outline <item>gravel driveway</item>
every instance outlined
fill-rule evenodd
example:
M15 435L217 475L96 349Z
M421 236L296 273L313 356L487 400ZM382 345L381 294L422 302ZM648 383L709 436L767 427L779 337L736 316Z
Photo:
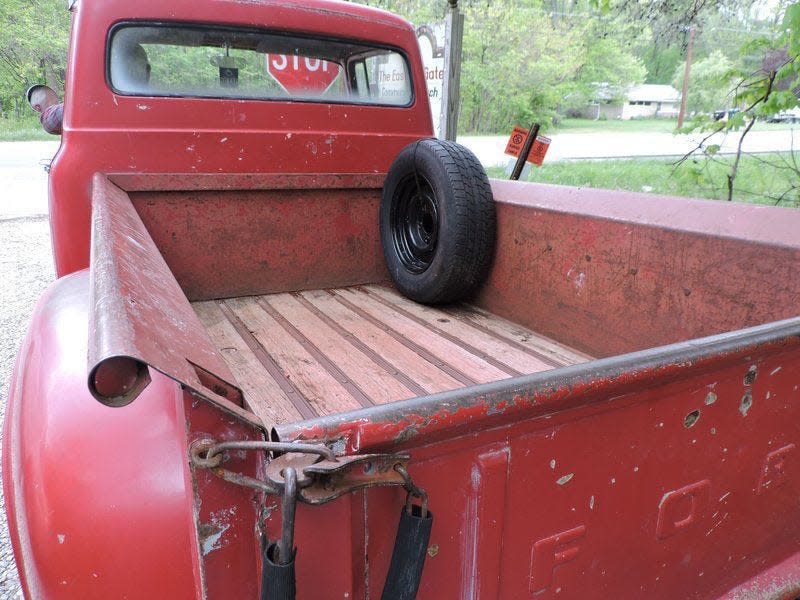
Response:
M4 414L10 379L16 353L26 332L29 319L36 302L46 287L54 278L50 246L49 228L46 215L5 219L0 219L0 400L0 419L4 418ZM0 598L22 598L21 591L9 538L4 503L0 508Z

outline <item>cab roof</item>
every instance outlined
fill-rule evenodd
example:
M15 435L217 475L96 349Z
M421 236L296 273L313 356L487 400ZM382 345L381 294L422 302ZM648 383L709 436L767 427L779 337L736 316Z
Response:
M108 14L112 12L123 18L129 14L143 12L153 14L161 14L164 19L174 19L189 18L199 9L200 13L215 10L223 17L228 9L238 12L250 10L257 12L262 9L272 9L302 13L313 22L315 16L323 19L331 17L344 18L361 22L362 27L368 23L398 28L405 30L413 29L412 25L402 17L382 9L342 0L171 0L167 2L160 0L137 0L136 4L128 0L75 0L74 5L80 12L83 8Z

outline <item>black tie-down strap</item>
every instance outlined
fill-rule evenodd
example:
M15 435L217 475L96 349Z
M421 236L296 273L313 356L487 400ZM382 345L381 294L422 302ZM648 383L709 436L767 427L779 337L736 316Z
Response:
M401 511L396 538L389 569L381 598L383 600L415 600L420 583L432 527L433 516L427 509L423 517L423 507L415 504L411 506L410 512L405 508Z
M407 512L406 508L402 508L389 569L381 598L381 600L415 600L420 583L431 533L433 516L429 510L423 518L421 505L413 505L411 515ZM263 551L262 584L261 600L296 600L295 564L296 550L291 554L289 561L284 565L277 561L278 543L272 543Z
M277 556L278 543L272 543L262 552L262 577L261 600L295 600L296 594L295 561L296 552L292 553L289 560L285 564L281 564Z
M393 468L402 476L407 494L406 504L401 512L390 565L381 600L415 600L420 583L433 523L433 515L428 509L427 493L415 485L403 464L398 464ZM294 546L294 519L297 496L296 480L297 476L294 468L287 468L284 472L285 484L282 496L282 539L265 547L263 554L262 587L261 600L296 600L295 560L297 552ZM412 503L414 498L420 499L421 504Z

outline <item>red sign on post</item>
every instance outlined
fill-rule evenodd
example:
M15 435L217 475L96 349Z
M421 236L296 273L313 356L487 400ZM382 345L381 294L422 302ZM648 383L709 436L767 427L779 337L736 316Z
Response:
M267 72L291 95L300 95L307 93L318 95L326 91L341 73L341 66L336 63L317 58L310 58L297 55L273 54L266 54Z
M513 129L505 150L506 154L517 157L520 155L528 135L528 130L518 126ZM537 136L530 151L527 161L538 166L542 165L545 156L552 139L542 136Z
M537 136L527 160L529 162L538 166L541 166L551 142L551 139L543 136Z

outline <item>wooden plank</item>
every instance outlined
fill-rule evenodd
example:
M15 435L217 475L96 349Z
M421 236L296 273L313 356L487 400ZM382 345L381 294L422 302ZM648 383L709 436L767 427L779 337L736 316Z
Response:
M329 357L266 300L266 296L256 297L256 303L295 339L314 359L320 365L349 392L352 397L364 407L369 407L375 404L364 391L345 374L333 360Z
M289 293L264 296L259 299L262 304L270 307L282 316L332 363L340 373L359 387L368 397L372 403L383 403L413 397L414 393L401 383L390 373L371 360L369 356L357 350L334 329L330 327Z
M342 338L370 360L392 376L415 395L420 396L428 394L427 390L421 386L407 374L398 370L388 361L373 350L361 340L345 329L328 315L321 311L298 292L293 292L292 296L305 307L332 329L336 331Z
M306 291L299 293L302 297L339 324L343 329L354 336L371 350L393 365L397 371L411 377L430 394L464 387L463 384L405 346L379 327L349 310L326 291Z
M453 315L483 328L487 331L512 341L550 358L560 366L577 364L590 361L593 357L558 342L552 339L521 326L476 307L470 305L449 309L448 312Z
M282 369L266 351L252 333L246 324L223 302L218 302L219 307L223 314L265 369L282 389L303 418L313 418L319 414L307 399L286 376Z
M432 364L458 381L463 385L473 385L478 382L448 363L442 360L427 350L427 349L393 329L389 327L382 321L340 295L334 294L332 290L329 290L330 295L338 302L358 316L358 317L371 323L380 329L424 360Z
M508 340L493 336L461 319L453 318L448 311L419 304L381 286L362 286L370 295L391 306L435 331L458 340L483 354L488 355L496 366L504 365L514 370L511 375L529 374L550 369L557 365L552 361L532 353Z
M256 339L282 369L285 375L308 400L321 415L356 409L361 406L340 383L302 347L296 339L258 305L254 297L224 300L224 304L230 308L248 327Z
M509 378L509 374L473 354L462 346L442 337L399 312L377 301L366 293L352 288L346 288L333 292L346 299L385 324L389 328L414 341L438 358L478 382L483 383Z
M275 380L271 377L247 345L238 334L214 301L193 303L193 308L206 329L215 345L229 366L244 394L250 409L269 427L274 424L288 423L299 419L301 415Z

